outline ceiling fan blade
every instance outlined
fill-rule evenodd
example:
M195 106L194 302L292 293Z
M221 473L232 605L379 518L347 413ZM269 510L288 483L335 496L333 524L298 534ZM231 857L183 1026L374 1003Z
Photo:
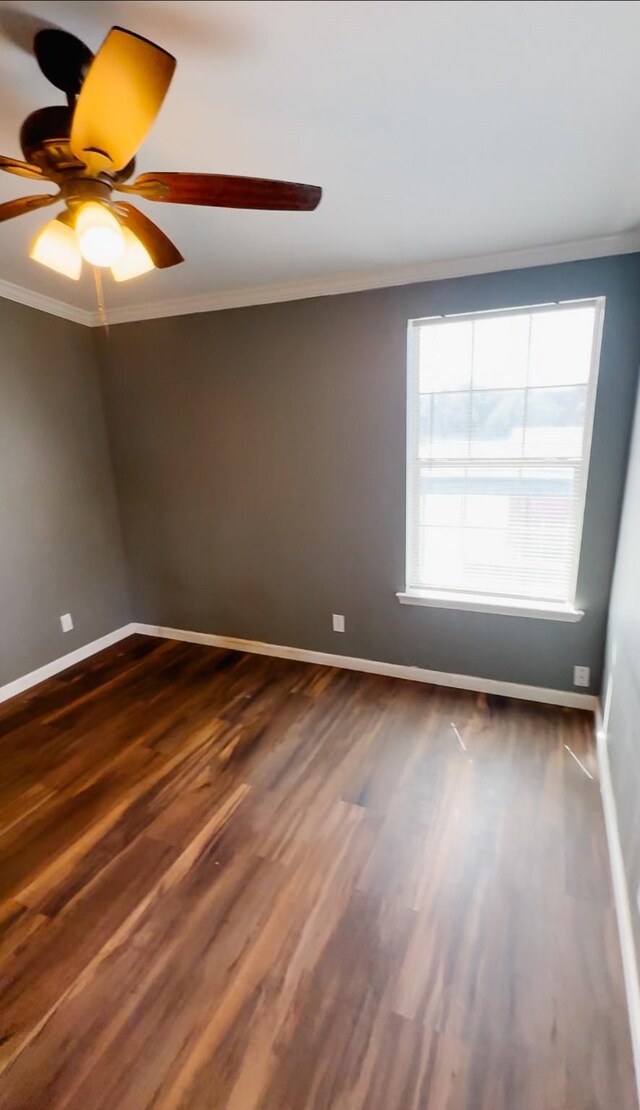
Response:
M28 196L11 200L0 205L0 223L5 221L53 203L59 199L59 194L52 195L44 194Z
M319 203L323 192L320 187L283 181L227 175L162 172L151 172L140 175L132 185L120 187L126 192L132 192L146 199L173 203L249 209L274 210L314 210Z
M33 50L40 69L51 83L72 98L78 95L84 79L93 58L92 52L82 41L70 33L54 26L47 26L37 31L33 39Z
M174 57L150 41L122 28L114 27L109 32L89 69L79 94L73 118L70 141L72 152L94 172L120 170L131 160L151 127L160 109L172 78L176 62Z
M0 155L0 170L20 176L33 179L45 180L44 173L36 166L34 166L20 160Z
M121 223L137 237L145 248L157 268L167 268L178 264L185 260L177 248L158 226L134 206L127 203L118 202L117 210Z

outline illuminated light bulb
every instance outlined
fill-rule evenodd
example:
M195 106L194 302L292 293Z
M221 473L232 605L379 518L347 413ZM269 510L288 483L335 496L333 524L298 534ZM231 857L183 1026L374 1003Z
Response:
M125 242L121 227L114 215L103 205L94 201L88 201L80 207L75 220L75 232L80 252L85 260L94 266L101 267L112 266L124 254Z
M82 257L79 250L74 230L58 218L48 222L40 231L33 242L29 252L32 259L65 276L77 281L80 276L82 265Z
M121 229L125 244L124 254L111 266L112 277L118 282L126 281L148 272L155 268L154 264L147 250L136 236L127 227Z

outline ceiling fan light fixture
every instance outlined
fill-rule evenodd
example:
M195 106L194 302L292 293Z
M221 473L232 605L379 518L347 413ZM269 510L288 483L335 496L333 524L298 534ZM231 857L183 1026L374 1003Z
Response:
M77 281L80 277L82 265L82 257L79 249L74 230L62 221L56 218L48 222L40 231L32 243L30 250L30 257L34 260L64 276Z
M75 233L79 249L83 258L93 266L102 267L112 267L122 256L125 250L125 242L122 229L116 218L105 205L89 200L80 206L75 219Z
M112 275L115 281L122 282L132 279L153 270L155 266L151 256L137 236L128 228L122 226L121 231L125 244L124 252L120 257L111 267Z

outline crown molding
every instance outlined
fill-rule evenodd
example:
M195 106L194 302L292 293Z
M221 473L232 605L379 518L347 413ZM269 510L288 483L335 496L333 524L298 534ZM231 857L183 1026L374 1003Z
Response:
M133 304L107 310L107 323L111 325L176 316L351 293L508 270L519 269L640 252L640 230L631 232L497 253L390 268L382 268L277 284L272 284L160 301L150 304ZM86 310L26 289L0 279L0 296L90 327L101 326L102 322L97 311Z
M640 251L640 231L579 241L526 248L520 250L392 268L384 268L280 284L274 284L162 301L147 305L131 305L106 311L109 325L188 314L214 311L350 293L466 276L616 255ZM95 324L100 324L96 313Z
M62 301L28 289L0 278L0 297L86 326L94 326L98 321L97 313L74 306Z

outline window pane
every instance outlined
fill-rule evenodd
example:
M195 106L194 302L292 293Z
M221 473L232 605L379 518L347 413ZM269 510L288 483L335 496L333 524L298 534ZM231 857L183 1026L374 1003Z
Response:
M420 392L435 392L465 390L470 388L473 325L471 321L461 322L454 321L422 326L419 330L419 368Z
M509 518L510 494L518 487L519 471L511 468L487 469L474 468L471 472L467 471L467 481L465 505L465 521L468 527L477 528L484 527L502 529L507 527Z
M433 411L431 457L442 457L460 458L468 455L468 448L471 393L443 393L433 395Z
M421 479L424 489L430 491L422 500L419 552L419 578L422 583L433 588L455 588L463 591L505 594L509 596L563 601L570 586L572 566L562 555L573 547L577 475L574 468L542 467L479 469L469 467L463 477L448 478L444 471L433 471ZM431 517L430 508L438 498L462 498L462 522L458 524L453 514L447 519Z
M432 525L462 525L466 488L466 471L462 469L442 468L424 468L420 473L421 519Z
M524 415L525 411L525 390L492 391L488 390L479 390L472 393L472 442L470 451L471 456L476 458L519 457L522 453Z
M421 576L430 587L443 589L450 588L450 581L464 580L465 572L464 539L465 529L450 527L435 528L425 527L420 529L420 558Z
M587 386L575 386L566 388L550 388L529 390L527 398L526 424L524 442L524 452L526 457L580 457L582 450L582 439L586 410Z
M526 385L530 324L531 316L519 316L479 319L474 324L473 363L473 388L508 388Z
M529 386L583 384L588 382L590 374L595 312L595 308L591 306L567 310L535 313L531 318L531 344L528 382Z
M419 395L419 458L425 458L429 457L431 450L431 441L432 427L431 423L432 415L432 396L428 395Z

